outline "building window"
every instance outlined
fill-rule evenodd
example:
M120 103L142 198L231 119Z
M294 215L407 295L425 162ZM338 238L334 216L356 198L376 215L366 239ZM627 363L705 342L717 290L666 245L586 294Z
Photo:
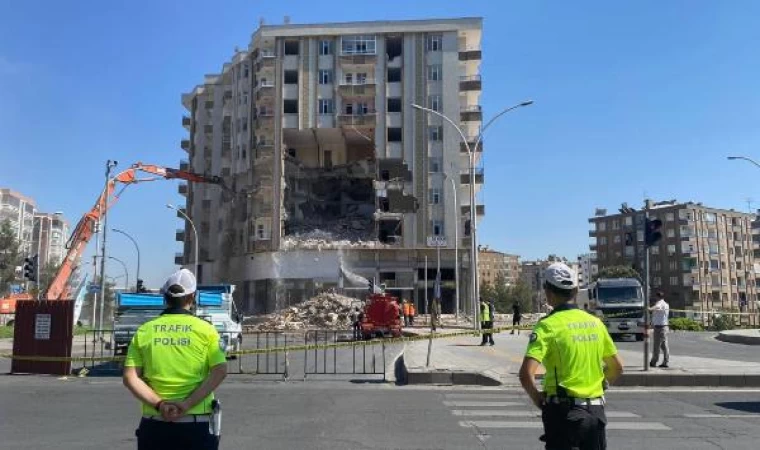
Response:
M244 78L248 78L249 76L249 67L246 63L243 67Z
M442 81L442 65L431 65L427 67L427 77L428 81Z
M390 113L400 113L401 111L401 99L397 97L393 98L388 98L387 101L387 112Z
M656 276L652 278L652 284L657 287L661 286L661 278L658 276Z
M319 54L322 55L331 55L332 53L332 41L328 40L321 40L319 43Z
M659 246L652 246L650 249L652 255L659 255L660 253L660 251Z
M402 74L402 72L400 68L388 68L387 73L387 82L390 83L397 82L401 82Z
M642 230L637 230L637 242L644 242L644 231Z
M376 54L376 37L373 35L356 35L354 36L343 36L341 39L341 49L343 55L364 54Z
M612 222L612 230L619 230L620 228L620 222L618 219L614 219Z
M432 141L442 141L443 139L443 127L441 126L429 126L428 129L429 140Z
M669 222L673 222L675 217L674 218L674 213L670 212L671 213L666 213L666 221Z
M619 244L621 242L621 238L620 235L615 235L613 238L613 243L615 244Z
M704 221L710 223L715 223L716 221L716 214L714 213L704 213L703 218Z
M669 261L669 269L672 271L674 271L678 270L678 262L674 260L670 260L672 261Z
M434 173L440 173L442 169L442 158L440 157L431 157L429 160L429 172Z
M709 253L712 254L717 254L719 253L717 244L709 244Z
M428 107L432 110L437 112L441 112L442 107L442 103L441 96L439 95L430 95L428 98Z
M597 231L602 231L600 232L606 231L606 223L601 221L596 223L596 227Z
M299 41L295 40L289 40L284 42L284 54L287 55L298 55L299 53Z
M439 204L441 201L441 190L437 188L434 188L429 190L429 203L435 205Z
M656 261L653 266L653 270L658 272L661 271L661 263L660 261Z
M387 132L387 138L388 142L402 142L402 128L398 127L388 127Z
M672 228L668 228L666 232L666 236L669 238L674 238L675 236L675 230Z
M442 51L442 34L430 34L426 36L426 51Z
M333 99L319 99L318 104L319 114L326 115L333 114L334 110L334 103Z
M671 276L670 279L670 285L673 286L678 286L679 282L679 278L676 276Z
M679 210L679 217L680 219L689 220L689 221L693 220L693 215L691 211L687 210L683 209L685 210Z
M675 255L676 251L676 246L671 244L667 246L667 251L669 256L671 256Z
M333 74L332 70L319 70L318 78L319 82L319 84L325 85L326 84L332 84L333 80Z
M444 234L443 227L443 222L439 220L433 220L431 222L433 234L435 236L440 236Z
M624 217L624 226L629 227L633 225L633 217L629 216L628 217Z
M606 245L607 243L607 238L604 236L600 237L599 236L598 241L599 245Z
M298 71L296 70L286 70L284 73L284 83L287 84L297 84L298 82Z
M283 113L286 114L297 114L298 112L298 100L284 100L283 105Z

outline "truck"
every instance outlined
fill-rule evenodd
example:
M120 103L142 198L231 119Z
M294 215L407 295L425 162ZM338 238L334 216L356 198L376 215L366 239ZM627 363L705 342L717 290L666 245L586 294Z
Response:
M643 340L645 331L645 301L641 283L636 278L610 278L606 279L599 279L588 287L590 307L603 322L613 338L628 335L634 335L637 341Z
M387 294L383 293L372 293L368 296L363 309L363 316L362 320L359 324L362 338L367 339L377 336L383 337L389 335L393 337L401 337L401 319L400 319L398 298Z
M240 350L242 343L242 317L237 311L232 296L235 285L216 285L212 286L198 286L195 315L211 323L218 330L220 337L219 347L228 354ZM140 325L159 316L165 308L163 296L158 293L116 293L117 308L114 320L114 339L113 348L116 355L125 354L132 337Z

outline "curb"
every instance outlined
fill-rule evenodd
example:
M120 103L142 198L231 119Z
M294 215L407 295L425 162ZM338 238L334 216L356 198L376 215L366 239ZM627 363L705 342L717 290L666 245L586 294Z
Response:
M405 378L406 384L411 385L429 384L438 385L452 385L475 386L501 386L501 383L497 380L480 373L474 372L446 371L427 371L423 372L417 371L406 371Z
M760 387L760 374L668 374L664 373L650 374L624 374L614 385L627 387L634 386L659 387L674 387L672 386L685 387Z
M760 333L758 336L754 336L743 334L728 332L721 332L714 338L723 342L740 344L749 345L760 345Z

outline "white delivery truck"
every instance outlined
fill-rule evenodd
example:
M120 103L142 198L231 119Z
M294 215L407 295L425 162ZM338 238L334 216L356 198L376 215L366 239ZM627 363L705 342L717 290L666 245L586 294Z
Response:
M643 340L645 331L645 300L641 284L636 278L611 278L607 279L599 279L590 285L588 292L590 307L608 328L608 332L613 338L625 335L634 335L637 341Z
M222 285L202 285L198 287L197 307L195 313L198 317L202 318L213 324L220 336L220 346L225 353L238 352L242 347L243 334L242 325L242 315L238 312L233 299L235 285L220 284Z

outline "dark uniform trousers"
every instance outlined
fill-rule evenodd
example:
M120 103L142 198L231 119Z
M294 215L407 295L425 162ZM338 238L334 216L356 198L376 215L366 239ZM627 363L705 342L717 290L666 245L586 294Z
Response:
M484 331L493 329L493 321L481 321L482 337L482 344L494 343L493 336L493 332L488 332Z
M189 422L171 423L143 418L136 432L138 450L169 450L173 449L190 450L216 450L220 447L218 437L209 432L209 422Z
M556 404L548 403L542 409L542 417L545 433L540 439L546 442L545 450L603 450L607 449L605 429L607 421L603 406L592 405L588 406L582 406L567 404Z

